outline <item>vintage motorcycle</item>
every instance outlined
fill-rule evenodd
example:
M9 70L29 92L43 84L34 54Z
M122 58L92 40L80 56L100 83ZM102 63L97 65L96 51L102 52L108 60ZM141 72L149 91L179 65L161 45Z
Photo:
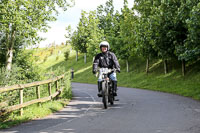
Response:
M108 105L109 102L112 106L113 105L115 100L114 91L112 80L109 78L109 74L111 74L111 73L116 71L115 69L101 68L99 69L99 73L102 77L102 101L105 109L107 109Z

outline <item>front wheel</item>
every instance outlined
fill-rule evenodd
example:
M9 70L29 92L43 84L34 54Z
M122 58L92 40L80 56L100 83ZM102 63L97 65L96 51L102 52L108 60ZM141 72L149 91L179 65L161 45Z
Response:
M113 88L112 87L114 86L110 86L109 91L109 101L112 106L114 103L115 98L113 94Z
M107 82L102 82L102 101L105 109L107 109L108 101L108 88L106 87L108 87L106 83Z

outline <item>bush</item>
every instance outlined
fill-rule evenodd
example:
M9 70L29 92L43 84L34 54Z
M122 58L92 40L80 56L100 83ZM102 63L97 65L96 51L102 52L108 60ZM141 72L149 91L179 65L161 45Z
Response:
M65 60L66 62L69 58L70 51L66 51L64 54Z
M69 70L66 74L65 72L65 76L63 80L64 80L64 89L62 93L61 97L67 99L71 99L72 95L71 86L70 74Z
M19 51L16 57L13 61L14 63L12 66L12 67L11 71L7 71L5 67L0 68L0 87L9 86L16 84L24 84L30 82L41 80L40 72L38 67L34 65L34 60L32 55L31 57L31 52L27 52L21 51L20 53ZM19 103L19 95L18 90L13 90L15 91L3 92L5 93L0 93L0 102L4 102L6 101L9 106ZM24 95L28 95L27 94L31 97L32 93L29 91L25 89L24 91ZM36 90L31 90L32 92Z
M59 56L56 56L56 62L59 58Z
M44 62L46 62L48 57L49 56L45 56L45 57L43 61Z

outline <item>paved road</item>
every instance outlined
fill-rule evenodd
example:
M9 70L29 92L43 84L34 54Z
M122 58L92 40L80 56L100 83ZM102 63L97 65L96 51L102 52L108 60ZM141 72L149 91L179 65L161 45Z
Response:
M55 133L200 133L200 102L192 100L188 98L183 97L159 92L129 88L119 87L119 97L120 101L115 102L115 106L109 106L107 110L103 109L103 106L101 102L101 99L96 96L97 90L97 86L88 84L72 83L74 97L68 106L61 111L52 115L51 115L44 119L31 121L15 127L8 130L1 130L2 133L8 132L15 133L46 133L50 132Z

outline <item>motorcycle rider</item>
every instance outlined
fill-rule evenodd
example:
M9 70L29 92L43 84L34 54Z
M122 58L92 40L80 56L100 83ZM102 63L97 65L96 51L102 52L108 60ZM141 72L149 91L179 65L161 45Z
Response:
M120 73L120 66L118 62L117 58L114 53L109 51L110 47L108 42L106 41L102 41L99 45L99 47L101 51L102 52L96 55L94 60L93 63L93 74L96 74L98 67L103 68L116 69L116 71ZM109 75L109 77L112 81L114 89L114 96L117 96L117 80L116 73L115 71L113 72ZM98 96L101 97L102 95L102 80L101 75L99 75L98 82Z

